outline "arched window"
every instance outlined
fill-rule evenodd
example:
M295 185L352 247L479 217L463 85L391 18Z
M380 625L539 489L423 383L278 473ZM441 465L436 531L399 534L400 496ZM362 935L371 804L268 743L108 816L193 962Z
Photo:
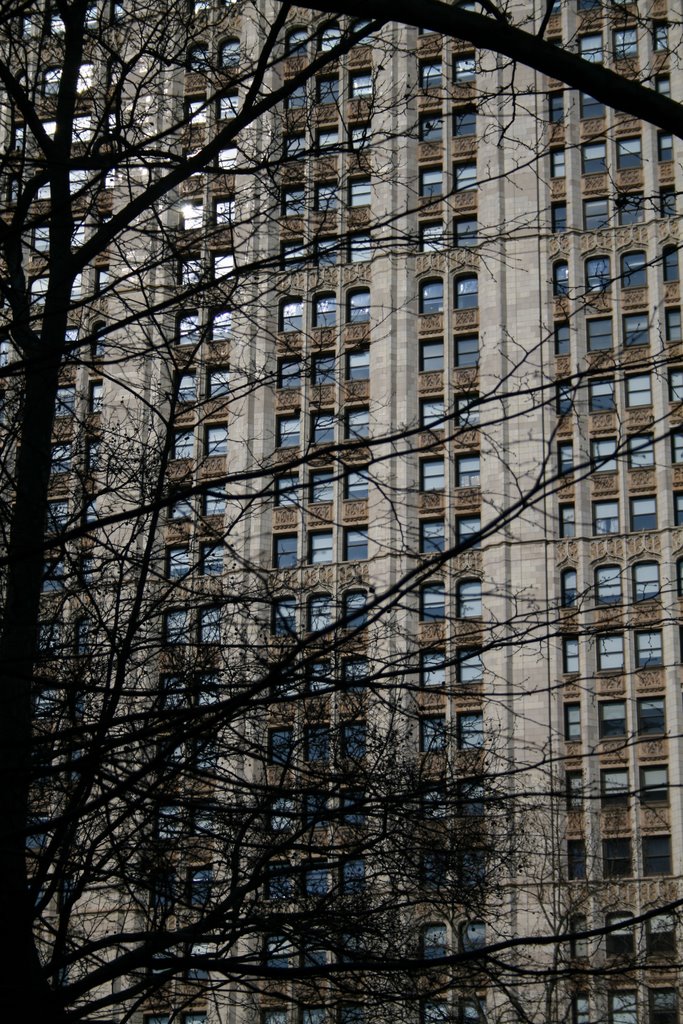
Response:
M349 293L347 300L347 321L350 323L365 323L370 321L370 292L367 288Z
M423 957L426 959L437 959L445 956L447 952L447 932L446 925L442 923L433 923L427 925L422 929L421 942Z
M367 596L364 591L349 591L344 595L343 602L343 614L346 621L346 628L351 629L358 628L366 624L367 619L367 612L366 608Z
M611 265L609 256L603 255L585 260L585 275L586 287L588 291L606 291L610 289L611 283Z
M329 51L341 41L341 30L338 24L333 22L325 25L319 30L318 37L318 50L323 51Z
M307 623L309 631L318 631L328 628L332 622L332 600L329 594L315 594L310 597L308 603L308 614Z
M632 566L633 587L633 598L635 602L643 601L658 598L660 593L659 566L657 562L642 562L636 563Z
M463 309L476 308L478 305L478 281L477 276L472 274L459 277L455 279L455 309Z
M314 304L314 326L319 327L330 327L336 325L337 311L336 296L332 293L315 296Z
M663 278L664 282L679 281L679 270L678 249L672 246L664 249L663 254Z
M307 54L309 35L307 30L303 28L294 28L287 33L285 49L288 56L298 56Z
M621 602L622 598L622 585L621 581L622 571L620 566L616 565L606 565L597 567L595 571L595 593L596 603L601 604L616 604Z
M643 252L634 252L622 255L621 260L621 284L623 288L636 287L644 287L647 285L646 254Z
M439 313L443 311L443 297L444 289L442 280L423 281L420 285L420 289L419 310L421 314L426 314Z
M422 621L439 621L444 619L445 615L445 587L443 583L432 583L422 587L420 593L420 617Z
M302 330L303 322L303 303L301 299L297 297L291 297L282 301L280 305L280 330L284 332L296 332Z
M482 587L480 579L461 580L457 586L457 614L459 618L476 618L481 616L482 612Z
M187 56L187 70L191 72L203 72L207 70L209 65L208 54L208 47L204 44L199 44L189 49Z
M553 264L552 272L553 292L553 296L564 296L568 294L569 287L568 284L568 265L566 261L559 261Z
M291 636L296 634L296 599L292 596L286 596L275 600L273 604L273 612L272 630L275 636Z
M563 607L574 607L576 603L577 591L577 572L573 569L565 569L561 575L561 601Z
M224 68L238 66L240 62L240 40L236 38L225 40L220 46L219 55L220 66Z
M481 921L464 922L460 929L460 939L462 951L466 952L482 948L486 943L486 930L485 923Z

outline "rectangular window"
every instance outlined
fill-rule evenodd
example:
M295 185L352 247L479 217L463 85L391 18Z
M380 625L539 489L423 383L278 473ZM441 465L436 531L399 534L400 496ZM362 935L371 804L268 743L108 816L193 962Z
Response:
M608 199L599 199L585 200L583 204L583 217L585 230L600 229L608 226L609 218L609 212Z
M353 208L367 206L371 205L371 180L368 178L352 179L349 183L349 206Z
M652 497L650 498L634 498L630 500L630 527L632 531L638 531L653 530L657 528L656 498Z
M566 173L565 153L565 149L557 149L550 152L550 173L552 178L564 178Z
M624 701L604 701L598 704L599 720L599 735L601 739L610 739L626 736L626 706Z
M603 874L605 878L628 877L632 874L632 863L631 842L630 838L612 838L602 840L603 868Z
M577 637L565 637L562 641L562 659L563 663L562 668L563 672L569 674L578 673L580 668L579 655L579 642Z
M651 381L649 373L627 376L626 381L626 403L628 408L647 406L652 405Z
M597 640L597 666L599 671L623 671L624 667L624 643L623 636L617 634L599 636Z
M455 364L458 368L478 366L479 361L479 345L477 336L469 337L456 337L454 341L455 355Z
M559 533L560 537L571 537L575 536L575 505L561 505L559 509Z
M587 346L589 351L594 351L607 350L613 348L612 321L612 317L604 317L596 319L590 319L586 321L587 339Z
M643 874L647 877L671 874L672 869L671 850L671 838L667 835L661 836L644 836L642 841L643 863Z
M632 137L634 138L622 139L617 140L617 169L623 170L642 167L641 137Z

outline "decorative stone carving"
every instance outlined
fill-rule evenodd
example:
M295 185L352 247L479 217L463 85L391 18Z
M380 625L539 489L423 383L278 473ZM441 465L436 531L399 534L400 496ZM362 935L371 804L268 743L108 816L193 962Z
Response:
M481 573L483 566L483 560L481 551L470 549L455 557L453 564L455 573Z
M430 252L419 255L416 259L416 273L419 275L431 273L437 273L442 274L446 272L446 258L443 252Z
M444 495L439 492L429 492L420 494L419 499L419 512L425 512L442 511L444 507Z
M444 386L444 375L443 371L429 371L420 373L418 379L418 392L420 395L436 393L442 393Z
M478 507L481 502L481 491L479 487L472 487L468 488L457 488L452 491L452 496L456 509L461 508L471 510L474 506Z
M370 332L369 324L352 324L345 327L344 332L344 343L348 345L361 343L369 340Z
M575 565L578 555L578 546L576 540L568 540L559 540L556 544L556 563L559 567L564 566L568 561Z
M564 178L555 178L550 182L551 190L551 197L553 200L566 198L566 182Z
M589 369L600 370L614 369L616 362L613 350L605 350L607 351L589 352L586 356L586 361Z
M555 371L557 376L566 376L570 374L571 370L571 360L570 356L565 355L561 356L556 356L555 363Z
M367 585L369 578L369 569L367 563L359 563L355 564L352 563L339 566L339 584L344 587L355 584Z
M651 469L637 469L635 470L629 470L628 477L629 492L635 493L652 491L656 485L655 471Z
M327 384L329 385L313 385L311 389L311 401L314 406L329 406L334 403L335 395L335 385Z
M287 388L276 391L275 399L276 411L281 411L285 410L290 411L299 407L301 399L299 389L291 388Z
M369 272L367 266L360 264L348 264L342 268L342 283L346 286L361 284L370 287ZM357 327L363 326L358 324L352 326Z
M585 119L580 122L581 141L585 141L595 136L599 136L604 135L607 120L603 117Z
M661 543L659 535L644 532L630 535L626 540L626 553L629 558L644 554L659 554L661 549Z
M641 409L625 410L625 423L627 430L632 430L651 427L654 421L654 415L651 409L643 408Z
M277 508L273 510L273 529L295 528L298 524L298 520L299 514L297 509L281 508Z
M308 513L309 527L319 525L323 523L332 523L334 518L333 513L333 504L329 502L325 503L310 504L308 507Z
M673 281L664 283L664 301L667 303L676 303L680 301L680 283L677 281Z
M479 377L478 368L464 368L462 369L455 369L452 374L452 385L455 390L460 391L464 391L477 390L479 381Z
M664 669L650 669L638 670L635 675L636 687L639 693L644 692L659 691L664 689L665 684Z
M306 588L313 589L320 586L330 588L334 586L334 568L327 566L318 566L305 569L303 575L303 583ZM294 581L290 586L297 586Z
M593 476L591 480L593 494L597 496L609 495L616 494L618 487L618 473L602 473Z
M353 522L366 521L368 518L368 504L367 500L351 500L343 502L342 511L342 517L344 522Z
M648 305L648 288L630 288L622 290L622 305L625 310L637 309Z
M608 179L606 174L602 173L585 175L582 180L582 190L585 195L598 194L605 194L608 190ZM611 246L611 238L609 232L595 232L588 236L583 236L581 248L583 252L598 246L606 247ZM604 240L598 241L596 236L602 235L603 239L607 236L610 240ZM591 245L591 236L593 240Z
M477 307L472 309L457 310L454 313L453 321L455 330L462 330L468 328L477 328L479 320L479 311Z
M279 332L277 336L277 344L278 354L285 354L291 352L297 353L303 347L303 334L300 332Z
M613 412L603 412L590 414L589 427L591 433L614 433L616 426L616 414Z
M444 430L436 429L422 432L418 436L418 448L427 448L434 453L441 453L443 450Z
M670 816L668 807L641 807L640 822L642 832L658 832L664 829L667 830L670 828Z
M629 827L630 821L629 816L627 811L619 809L610 809L602 813L602 831L604 835L615 834L623 834Z
M459 448L468 448L470 449L479 446L479 434L478 430L471 429L459 431L455 434L452 439L454 447Z
M455 211L475 210L477 206L477 194L476 190L467 190L453 194L451 200L452 206Z
M461 137L452 139L452 155L454 159L470 156L476 154L477 145L477 141L476 137Z
M434 313L432 314L420 314L418 320L418 331L420 335L443 335L443 313Z
M680 228L678 218L663 218L657 225L657 231L660 242L677 242L680 237Z

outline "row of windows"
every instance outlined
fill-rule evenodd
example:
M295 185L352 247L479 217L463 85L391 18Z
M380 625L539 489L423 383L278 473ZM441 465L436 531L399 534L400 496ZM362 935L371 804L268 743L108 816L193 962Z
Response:
M615 499L592 502L592 535L600 535L620 533L619 501ZM630 529L634 531L655 529L657 525L657 514L656 497L630 500ZM559 507L558 526L560 537L574 537L576 533L576 519L575 506L571 504L564 504ZM673 504L674 526L683 525L683 492L673 492Z
M622 226L643 223L646 212L656 213L661 210L661 206L657 206L652 197L647 197L641 192L619 193L613 200L607 196L582 200L583 228L587 230L596 230L612 226L615 222ZM564 232L569 228L568 207L567 201L551 203L551 224L553 232ZM670 151L661 149L662 158Z
M649 264L646 253L641 251L623 254L620 259L620 282L622 288L647 288L647 268ZM584 263L585 277L585 286L588 291L609 291L613 282L610 255L602 255L586 259ZM679 281L678 247L670 247L665 249L661 257L663 282ZM569 291L569 270L567 261L558 261L553 264L553 291L555 295L567 295Z
M628 571L617 565L601 565L594 570L594 585L592 589L592 595L596 604L602 605L619 604L624 600L623 583L630 575L631 583L631 600L635 603L659 598L661 593L659 566L658 562L648 561L633 564ZM576 569L568 568L561 572L561 598L563 607L575 607L580 600L589 596L588 589L579 591ZM680 595L683 581L683 560L678 560L677 565L678 592Z
M608 992L607 996L608 1010L608 1024L638 1024L639 1020L647 1019L648 1024L678 1024L678 1000L676 990L672 988L649 988L647 1000L647 1017L639 1016L638 995L635 991L623 990ZM579 994L572 997L572 1014L573 1024L588 1024L595 1019L591 1012L589 995Z
M334 535L333 529L308 533L307 560L308 564L328 564L336 561ZM342 530L342 561L363 560L368 559L368 527L347 527ZM296 533L276 535L273 540L273 565L277 568L293 568L300 564L298 549L298 537ZM309 628L315 629L324 628L321 624L311 626L311 622L331 624L332 618L331 598L318 597L309 599ZM317 611L310 611L315 604Z
M302 751L304 761L327 763L331 758L333 746L333 738L329 725L318 724L305 726L303 734L303 744L297 747L293 728L274 729L269 732L269 763L286 766L294 763L297 749ZM340 757L358 759L365 756L367 744L367 727L364 721L343 722L339 728L338 744Z
M337 383L339 369L338 358L334 353L324 352L313 355L310 361L310 375L312 384L316 386L333 385ZM345 380L367 380L370 376L370 352L368 347L362 347L345 352L344 357ZM298 389L302 383L302 360L297 357L289 357L278 360L278 388ZM316 301L315 318L315 326L333 326L335 322L336 310L322 308L320 298Z
M620 461L627 460L629 469L637 469L655 467L655 442L652 434L630 435L625 446L615 438L592 439L590 443L590 469L591 473L616 472ZM574 463L573 446L571 442L562 442L558 447L558 467L561 474L571 473L575 467ZM675 464L683 461L683 433L678 431L671 435L671 446L672 462ZM565 406L562 398L558 403L558 409L565 413L571 411L572 404Z
M603 808L626 807L631 796L637 796L642 805L660 805L669 803L669 784L668 767L664 765L654 765L640 768L640 785L635 791L631 790L628 769L615 768L603 769L600 773L600 803ZM567 807L571 810L576 810L581 808L585 799L593 794L585 787L582 771L566 773L567 799Z
M369 289L356 289L347 293L345 301L346 322L350 324L369 322L370 318L371 301ZM279 327L282 332L297 332L303 330L304 302L300 297L290 297L281 301L280 306ZM320 308L321 314L325 308L331 315L331 296L326 295L318 297L323 301ZM335 305L335 321L336 319L336 303Z
M602 872L604 878L631 877L634 875L632 841L630 837L602 839ZM642 876L647 877L672 874L671 839L668 835L642 836ZM585 879L587 874L587 862L585 841L580 839L567 840L567 869L569 879Z
M635 711L633 727L639 736L660 736L666 733L666 701L664 696L639 698L635 701ZM627 702L622 699L598 702L598 734L601 739L619 739L629 735L627 708ZM577 742L582 739L581 708L579 703L567 703L565 707L565 737L568 741Z
M339 418L334 412L319 412L311 415L310 428L310 444L323 444L335 442L336 437L336 425ZM347 411L343 417L343 435L345 439L353 441L368 438L370 434L370 413L366 407ZM298 447L301 442L301 429L300 416L278 416L276 423L276 442L279 447Z
M582 174L605 174L608 169L608 161L607 142L603 140L583 143L580 148ZM617 138L616 143L616 168L620 171L641 168L643 163L642 152L642 141L640 135L627 138ZM564 147L550 150L550 173L553 178L566 177L566 152Z
M304 133L289 134L284 137L282 155L284 160L302 160L308 155L338 155L343 152L362 152L370 146L372 139L372 129L369 123L344 125L342 132L337 128L326 127L316 129L312 139L311 147L309 151ZM236 116L237 110L231 115Z
M614 376L603 376L589 381L587 385L583 381L581 387L584 395L587 391L588 411L592 413L608 412L617 409L616 383ZM652 405L651 373L638 373L624 376L624 395L626 408L638 408ZM575 405L575 397L582 394L570 381L561 381L557 386L557 410L560 416L570 412ZM677 382L678 378L673 374L669 381L669 396L678 394Z
M615 911L606 914L604 921L606 933L599 941L608 956L627 956L635 953L635 928L633 924L633 915L626 911ZM666 955L674 953L676 949L676 923L673 915L663 913L647 920L644 925L645 951L647 955ZM571 941L571 955L578 959L588 958L590 954L590 939L578 938ZM572 932L580 933L588 930L586 916L577 915L571 918L570 927Z
M419 76L420 84L423 89L441 88L445 83L445 78L443 62L439 59L430 59L419 62ZM474 55L459 55L454 58L452 63L453 81L459 85L474 81L476 74L476 60Z
M587 351L603 351L612 349L614 345L613 317L588 318L585 322ZM622 318L622 337L625 345L650 344L650 326L647 313L628 314ZM664 333L666 341L680 341L682 336L680 307L667 307L664 312ZM559 355L570 354L570 328L568 323L557 323L554 329L554 338L555 354Z
M442 141L444 132L444 118L440 112L420 114L418 121L418 136L420 141L427 142ZM454 137L473 137L476 133L476 108L469 107L457 107L452 113L452 132Z
M240 60L240 40L234 37L219 42L217 50L218 67L227 68L239 66ZM188 71L195 72L203 72L211 69L211 64L209 48L206 44L199 43L191 48L187 53L186 66Z
M342 101L339 78L335 76L318 76L315 81L315 102L322 106L338 106ZM372 98L374 91L374 81L372 72L368 70L353 71L348 75L347 95L349 99ZM285 99L285 105L287 109L300 109L306 107L312 98L309 87L306 82L292 87Z
M442 167L432 167L419 170L419 195L423 197L438 197L444 194L444 173ZM473 190L477 188L478 183L476 161L453 163L452 180L452 190L456 192Z
M351 208L370 207L372 199L372 185L370 177L361 177L348 180L346 188L346 203ZM314 191L314 209L319 212L328 212L338 209L340 202L340 186L337 181L316 183ZM282 190L281 197L281 212L283 216L302 216L306 210L306 189L304 185L296 185Z
M453 308L458 309L476 308L479 304L478 291L478 280L476 274L464 274L455 278L453 282ZM444 306L444 282L440 278L420 282L419 291L419 312L425 314L442 313Z
M576 109L575 93L564 90L557 90L548 93L547 99L548 107L548 120L552 123L560 123L564 121L566 112L565 102L567 97L570 97L569 110ZM606 111L605 104L584 92L578 92L578 106L580 119L585 120L605 117ZM673 143L672 135L660 131L657 137L663 140L662 147L671 150ZM674 157L671 152L667 157L660 154L659 160L670 160Z
M599 634L595 639L597 670L606 672L623 671L625 667L625 648L623 634ZM660 630L635 630L634 635L634 663L636 668L649 668L661 666L663 661L662 635ZM563 637L562 645L563 663L563 672L570 674L578 673L580 669L579 646L579 637Z

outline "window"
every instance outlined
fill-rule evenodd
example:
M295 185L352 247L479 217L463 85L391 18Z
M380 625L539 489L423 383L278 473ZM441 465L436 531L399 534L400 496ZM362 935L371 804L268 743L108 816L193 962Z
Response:
M287 34L285 46L285 51L288 56L306 55L308 46L308 32L302 28L295 28Z
M296 634L296 599L293 597L283 597L274 601L273 606L273 633L277 636L290 636Z
M667 765L642 767L640 771L640 799L643 804L668 804L669 796L668 770Z
M652 45L654 52L668 50L668 23L665 21L653 21L652 26Z
M315 192L315 209L320 212L327 212L336 210L339 204L339 199L338 186L335 181L330 183L321 183L316 185Z
M205 451L207 456L225 455L228 451L228 427L215 425L205 427Z
M420 372L430 372L442 370L444 365L444 349L442 341L424 341L420 343L420 351L419 368Z
M617 166L619 170L623 170L633 168L640 168L642 165L641 137L633 137L633 138L617 140Z
M346 380L367 380L370 376L370 355L369 348L365 347L346 352Z
M439 716L434 716L420 719L420 751L424 753L430 753L445 750L446 746L446 730L444 717Z
M456 662L457 682L464 685L481 682L483 678L483 663L481 650L477 648L461 648L457 650Z
M654 443L652 438L652 434L633 434L629 439L628 447L629 451L629 469L643 469L654 465Z
M675 247L666 247L663 251L662 259L663 277L664 282L679 281L679 270L678 249Z
M455 360L456 367L460 368L477 366L479 362L479 341L477 336L468 336L454 338Z
M615 472L617 469L617 461L616 456L617 448L617 444L616 440L612 438L606 439L597 439L591 440L591 470L594 472Z
M647 286L646 256L644 252L636 252L622 255L621 260L621 284L623 288L642 287Z
M190 572L190 558L188 549L185 547L171 547L167 549L166 558L166 574L168 578L177 579L185 577Z
M428 61L421 63L419 68L420 80L420 84L423 89L436 88L442 86L442 65L441 61Z
M188 52L187 59L187 69L192 72L203 72L209 70L208 48L204 43L191 48Z
M597 640L597 666L599 671L623 671L624 667L624 646L623 635L600 635Z
M364 722L352 722L342 724L341 737L341 753L343 757L355 759L359 759L365 756L366 752L366 736L367 730Z
M564 569L561 574L561 601L562 607L575 607L577 596L577 574L575 569Z
M623 317L623 342L625 346L630 346L649 345L649 330L648 315L644 313L628 315Z
M615 60L619 60L637 56L637 32L635 28L625 28L613 30L613 42L614 56Z
M349 184L349 205L353 208L365 206L369 206L371 202L371 182L369 178L351 180Z
M458 310L478 307L478 280L476 275L465 275L455 279L455 308Z
M354 470L347 468L345 476L344 497L348 500L366 500L368 496L369 476L367 468L359 468Z
M672 463L677 464L683 462L683 431L680 430L672 432L671 437Z
M346 628L353 629L363 626L367 620L367 609L366 611L367 598L365 592L361 591L350 591L345 594L343 599L344 617L346 620Z
M676 989L649 989L649 998L650 1024L677 1024L678 1020L678 1011L677 996Z
M434 583L423 586L420 591L420 617L422 621L439 621L444 619L445 615L445 588L443 583Z
M280 417L277 421L277 443L279 447L297 447L300 442L300 425L299 416L294 417Z
M454 180L454 190L459 191L474 190L477 186L477 169L475 163L456 163L453 168Z
M440 251L445 247L444 228L442 221L420 225L420 251L425 252L431 252Z
M605 933L605 951L608 956L631 956L634 951L634 933L632 920L633 914L618 912L606 914L605 926L610 930Z
M628 225L642 222L644 214L644 197L642 193L623 193L617 195L617 204L619 225Z
M560 476L572 473L574 468L573 459L573 444L570 442L563 442L557 445L558 473Z
M476 135L476 111L471 108L464 108L455 111L453 117L453 133L454 137L472 136Z
M418 132L420 141L441 141L443 133L443 119L441 115L437 113L431 114L420 114L418 125Z
M668 186L660 189L659 198L659 215L662 217L668 217L675 216L676 212L676 192L674 188Z
M421 197L429 197L440 196L442 192L443 173L440 167L420 170L419 188Z
M333 560L333 531L312 532L309 536L309 564L316 564L331 563Z
M571 674L578 673L580 667L579 656L579 643L576 637L571 636L562 638L562 671L567 674Z
M673 496L674 502L674 524L677 526L683 525L683 492L675 492Z
M301 364L299 358L285 358L278 361L278 387L282 389L296 389L300 387L301 383Z
M563 202L561 203L553 203L551 207L551 228L554 233L566 231L567 227L567 204Z
M603 173L607 170L606 159L606 144L603 142L584 143L581 148L582 164L582 174L590 174Z
M420 685L427 687L445 685L446 678L445 661L445 656L442 651L432 650L424 650L420 652Z
M620 877L629 877L632 873L632 865L631 842L630 838L612 838L602 840L603 872L605 878Z
M213 491L209 491L205 493L203 503L203 515L210 516L223 515L225 511L226 499L224 494Z
M419 310L421 314L428 314L439 313L443 311L443 282L440 280L435 280L420 283L420 295Z
M614 386L614 378L603 378L589 384L589 408L590 412L598 412L611 411L615 409Z
M638 631L635 635L635 657L636 667L641 668L645 668L659 666L663 663L662 640L661 633L658 629L651 631Z
M597 63L603 63L603 43L601 34L594 33L583 36L579 38L579 51L580 55L584 60Z
M624 701L605 701L598 704L598 710L599 732L600 739L610 739L624 737L626 734L626 706Z
M482 747L484 742L484 733L483 714L480 712L465 712L457 714L457 741L459 749L477 749Z
M654 698L638 698L637 706L638 734L642 736L664 734L666 730L665 711L665 698L661 697Z
M620 991L609 993L609 1024L637 1024L637 998L635 992Z
M595 99L587 93L580 92L580 119L601 118L605 116L605 108L604 103Z
M662 836L644 836L642 842L643 864L643 873L646 877L671 874L672 867L671 860L671 840L669 835Z
M310 499L313 504L332 502L334 495L334 473L330 470L313 471L310 475Z
M552 273L553 296L563 296L567 295L569 290L568 279L568 264L564 261L559 261L553 264Z
M564 178L566 172L565 153L565 149L556 149L550 151L550 175L554 178Z
M626 378L626 404L628 408L634 408L652 405L651 383L650 374L645 374L631 375Z
M657 137L658 157L659 162L667 162L673 160L673 135L663 132L659 132Z
M610 317L586 320L588 351L597 351L611 349L613 344L612 337L612 318Z
M349 293L347 300L347 321L350 323L365 323L370 321L370 294L369 290L361 290Z
M676 945L675 929L676 925L675 917L671 914L663 913L649 919L645 922L646 936L646 950L648 955L665 955L675 953Z
M240 43L239 39L230 39L221 44L219 51L219 62L221 67L235 67L239 65L240 61Z
M314 253L315 263L319 266L334 266L337 262L339 251L338 242L337 238L332 237L330 238L321 238L316 240L314 246Z
M420 464L420 490L424 492L429 491L440 491L444 489L445 485L445 475L444 462L443 458L423 459Z
M624 769L607 769L601 771L600 776L601 806L604 808L627 805L629 788L628 771Z
M346 528L344 536L344 556L345 560L363 560L368 558L368 533L367 528L359 529Z
M459 582L456 589L457 609L457 616L460 618L479 618L482 614L482 588L481 581L477 580L465 580Z
M609 290L611 286L611 269L610 258L607 256L600 256L586 260L585 265L585 278L587 290L603 292Z
M609 220L609 212L608 199L603 199L585 200L583 203L583 220L585 229L600 229L608 226Z
M560 538L571 537L575 536L575 509L574 505L561 505L559 509L558 525Z
M273 544L273 563L276 568L288 568L296 566L298 559L297 549L298 545L297 534L287 534L275 536Z
M288 765L291 761L293 750L293 730L290 728L283 728L269 731L269 763L280 765Z
M637 498L631 499L630 506L630 527L632 531L654 530L657 526L656 500L653 496L652 498Z
M348 411L345 418L345 436L349 439L361 439L369 437L370 432L369 411L366 407Z
M679 307L674 308L667 308L665 311L665 337L667 341L680 341L682 337L681 320L681 312Z
M474 80L476 73L476 62L474 56L467 56L455 58L453 64L453 76L455 83L460 84Z
M478 549L480 545L481 522L479 516L460 516L456 518L456 537L458 546L465 548Z
M583 805L584 790L583 789L583 775L581 771L568 771L565 776L566 800L566 804L567 810L580 810Z
M456 398L456 422L458 426L469 428L478 426L480 421L480 409L479 411L480 396L476 393L460 395Z
M206 607L199 610L199 642L202 644L215 644L220 642L220 623L221 609L218 607Z
M180 430L174 431L172 457L175 459L182 459L191 458L193 454L194 444L194 436L192 431Z
M444 420L445 412L443 399L422 399L420 402L420 427L428 429L442 429L444 425Z
M217 576L223 574L224 550L224 546L219 543L206 543L201 545L200 552L200 568L203 575Z
M207 380L207 387L208 397L211 399L228 396L230 389L230 379L229 370L224 367L210 369Z
M317 102L322 105L337 104L339 100L339 81L337 77L323 77L317 79L316 86Z
M454 245L457 247L471 247L478 245L478 223L476 218L462 218L454 220Z
M295 160L302 159L306 148L306 140L303 134L286 136L284 140L284 159L289 160L293 159Z
M341 30L338 25L334 23L330 23L322 28L318 34L318 50L323 52L331 50L341 42Z
M486 944L486 927L483 921L472 921L462 925L460 931L460 942L463 952L466 952L483 948Z
M303 303L301 299L289 299L283 301L280 308L280 329L285 332L297 332L302 329L303 321Z
M585 879L586 875L586 859L585 842L581 839L571 839L567 841L567 876L570 880Z
M611 604L620 603L622 599L621 572L621 567L614 565L598 567L595 571L595 595L597 604Z
M560 91L548 93L548 116L550 123L560 123L564 118L564 93Z

